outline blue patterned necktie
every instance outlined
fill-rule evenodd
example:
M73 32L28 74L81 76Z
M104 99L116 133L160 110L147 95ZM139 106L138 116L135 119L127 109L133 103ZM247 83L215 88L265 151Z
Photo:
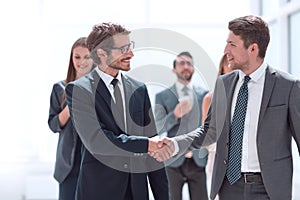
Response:
M248 97L248 83L251 78L249 76L245 76L244 78L244 82L241 87L239 91L237 99L231 126L230 134L229 149L229 153L228 164L227 168L226 173L228 180L231 185L235 183L241 176L241 165L242 149L242 145L244 129L244 125L247 107Z

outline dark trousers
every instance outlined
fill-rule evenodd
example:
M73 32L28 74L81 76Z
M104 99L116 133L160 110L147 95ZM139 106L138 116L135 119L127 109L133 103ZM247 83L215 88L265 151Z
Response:
M232 185L231 186L226 177L225 178L219 193L219 200L270 200L266 191L261 177L257 177L261 175L256 175L252 177L250 177L248 181L246 180L244 175L242 175L242 176L237 182Z
M75 200L75 196L77 187L77 185L79 174L81 162L81 141L78 140L78 142L76 148L75 158L72 170L71 171L63 182L59 184L59 200Z
M170 196L170 200L182 200L182 189L185 182L189 183L188 184L189 192L190 196L190 200L208 200L208 197L207 188L205 167L201 167L197 166L192 158L186 158L182 166L175 168L171 167L167 167L167 174L169 182Z
M80 167L80 163L77 163L73 168L70 173L64 181L60 184L59 185L59 200L74 200L75 198L76 189L77 185L78 178Z

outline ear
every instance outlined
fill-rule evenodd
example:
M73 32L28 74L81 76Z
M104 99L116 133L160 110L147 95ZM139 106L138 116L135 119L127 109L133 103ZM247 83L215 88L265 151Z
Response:
M107 57L107 52L102 49L98 48L100 49L97 49L97 54L100 59L104 57Z
M250 45L248 49L249 49L249 53L254 53L258 54L259 50L257 43L254 43Z

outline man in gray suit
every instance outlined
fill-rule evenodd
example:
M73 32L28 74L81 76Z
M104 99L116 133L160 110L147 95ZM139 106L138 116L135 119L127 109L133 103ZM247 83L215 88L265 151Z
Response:
M182 52L177 55L173 62L173 67L172 71L177 75L177 81L172 86L158 93L155 100L155 117L158 130L160 134L167 133L167 137L173 137L179 134L185 134L195 129L201 125L202 109L202 103L204 95L209 91L199 86L192 85L191 81L195 70L192 55L188 52ZM171 200L182 200L182 190L184 183L188 184L189 191L191 200L207 200L208 198L206 183L206 175L205 168L208 156L208 152L206 148L185 152L187 153L175 159L169 159L166 163L167 174L169 179L170 197Z
M167 151L162 150L152 155L158 160L167 159L173 151L179 150L179 156L187 148L193 148L210 143L217 140L216 152L210 196L213 200L218 193L221 200L244 199L258 199L287 200L292 198L292 186L293 168L291 144L293 137L300 152L300 81L288 74L271 67L264 61L266 51L270 38L268 25L258 16L245 16L230 21L228 27L230 31L224 52L232 69L238 69L217 79L212 102L204 126L188 134L175 137L175 141L166 138L164 143L169 144ZM244 79L250 80L248 84L248 97L245 116L236 121L243 121L241 150L231 151L239 138L233 130L235 116L238 104L238 92L243 85ZM239 156L233 157L237 151L241 151ZM238 174L232 179L231 173ZM239 162L235 168L230 167Z
M130 71L130 60L134 55L132 51L134 44L129 37L130 32L121 25L109 23L101 23L94 26L87 39L87 45L91 53L91 57L98 66L87 75L75 81L68 84L66 88L66 95L72 121L77 132L83 144L81 165L76 196L76 200L97 200L101 199L114 200L134 200L149 199L148 185L150 185L155 199L162 200L168 200L168 182L164 166L146 153L157 148L157 142L152 136L156 136L156 128L150 101L147 90L146 85L123 74L122 71Z

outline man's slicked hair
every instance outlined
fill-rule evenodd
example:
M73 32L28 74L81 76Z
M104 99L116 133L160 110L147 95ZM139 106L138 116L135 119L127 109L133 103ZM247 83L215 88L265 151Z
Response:
M248 48L251 44L255 43L258 45L259 51L259 57L264 58L266 53L267 48L270 40L270 36L269 31L268 24L263 20L260 17L252 15L248 15L243 17L237 18L229 22L228 27L228 29L234 33L236 35L240 36L244 43L245 48Z
M101 48L102 49L109 48L113 47L114 43L113 36L114 36L118 34L122 34L126 35L130 34L130 31L124 28L126 27L123 26L118 24L108 23L101 23L93 26L93 29L87 38L87 46L89 50L91 53L91 57L96 64L101 64L101 62L97 54L97 49Z

